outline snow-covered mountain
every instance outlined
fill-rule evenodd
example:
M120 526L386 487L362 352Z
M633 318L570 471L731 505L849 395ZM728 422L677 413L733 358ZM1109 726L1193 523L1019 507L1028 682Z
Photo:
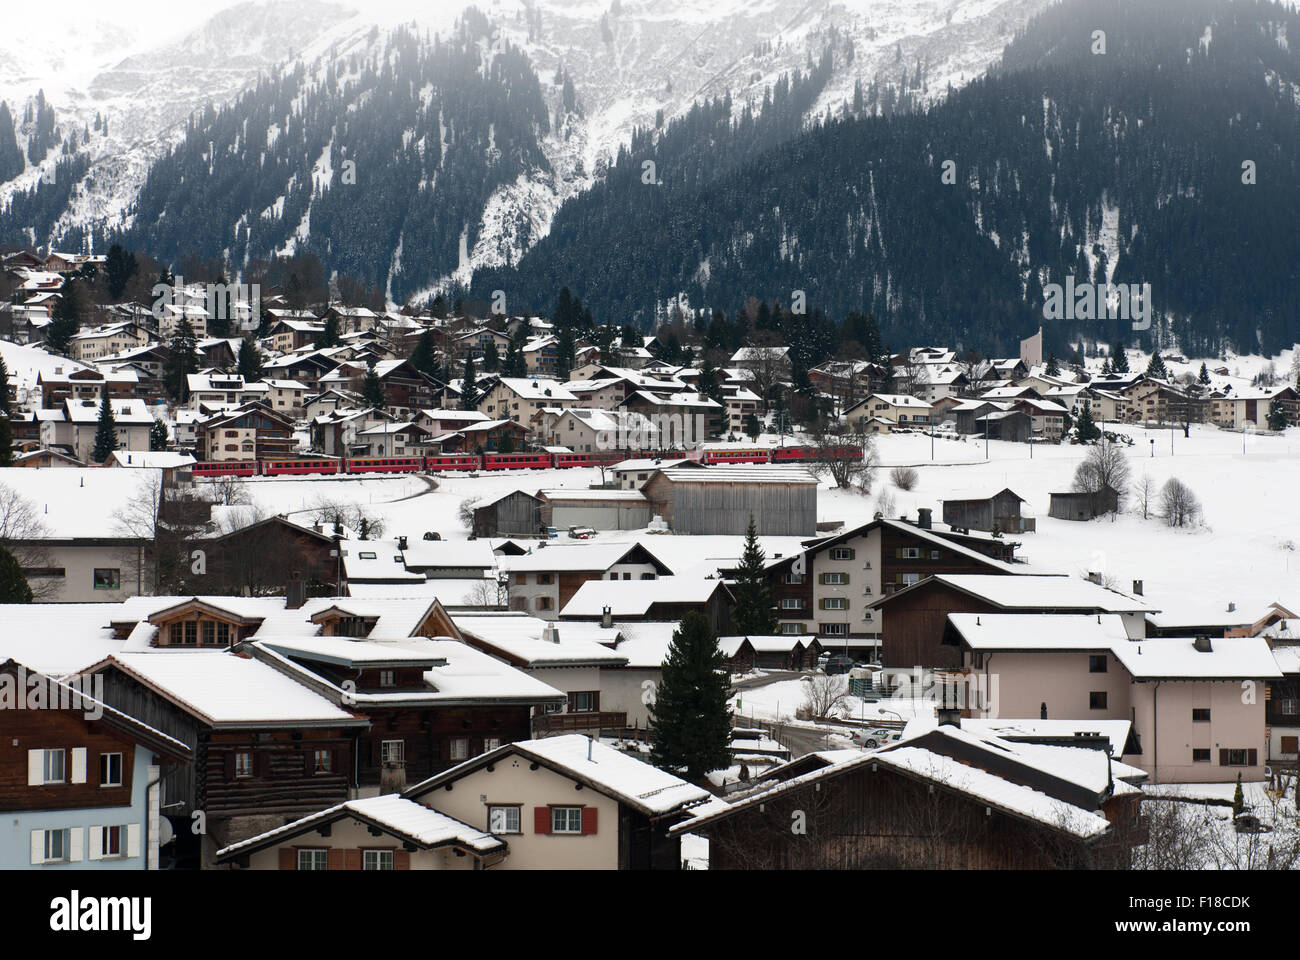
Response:
M808 69L829 47L835 67L808 116L841 111L858 83L907 88L914 103L933 99L986 70L1009 39L1047 0L639 0L481 0L477 6L495 30L484 42L484 63L508 42L532 61L555 121L539 142L547 160L496 189L484 204L457 265L428 276L430 288L451 278L463 282L478 268L512 263L548 231L556 209L596 180L634 130L682 115L694 102L730 91L736 110L761 103L765 92L781 75ZM97 114L107 120L107 133L78 138L90 168L71 191L50 233L54 238L122 224L152 165L184 136L187 117L208 104L229 103L264 75L300 64L316 75L332 64L346 74L345 59L373 46L376 30L410 22L426 33L447 35L468 4L459 1L363 3L322 0L260 0L226 6L200 22L178 17L165 37L154 22L132 24L129 13L77 19L69 30L0 43L0 98L11 103L23 151L22 106L40 88L55 109L61 135L90 127ZM37 184L61 153L56 149L0 188L0 202ZM564 110L564 80L571 81L576 110ZM408 248L392 251L410 269L419 256Z

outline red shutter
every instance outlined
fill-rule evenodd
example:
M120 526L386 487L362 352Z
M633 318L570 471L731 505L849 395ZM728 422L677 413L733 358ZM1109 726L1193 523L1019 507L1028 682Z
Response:
M534 819L534 832L537 834L551 834L551 815L549 807L536 807Z
M403 850L398 850L394 852L394 870L410 870L410 852Z
M283 871L286 870L297 870L297 859L296 850L289 848L281 848L279 851L279 869Z
M362 855L360 849L349 849L344 851L345 855L346 870L362 870Z
M582 809L582 835L597 834L597 809L594 807L584 806Z
M345 851L341 848L330 848L328 851L328 870L345 870Z

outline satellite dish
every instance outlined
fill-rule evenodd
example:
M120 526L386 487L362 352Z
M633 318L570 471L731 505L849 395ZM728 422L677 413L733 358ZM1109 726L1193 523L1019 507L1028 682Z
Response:
M164 846L171 842L174 838L174 833L172 825L169 819L165 817L160 817L159 822L160 828L159 845Z

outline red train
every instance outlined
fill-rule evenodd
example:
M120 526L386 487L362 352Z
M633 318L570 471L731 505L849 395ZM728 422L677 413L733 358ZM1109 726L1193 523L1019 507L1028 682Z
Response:
M601 451L588 453L529 453L441 454L425 456L357 458L307 458L288 460L196 462L191 472L198 477L362 474L379 473L426 473L456 471L489 471L531 469L548 469L610 465L629 459L677 459L691 454L680 451L639 452ZM713 465L745 463L790 463L809 462L819 459L818 451L810 447L788 446L772 448L704 448L697 458L703 463ZM832 451L835 457L862 453L856 448L847 447Z

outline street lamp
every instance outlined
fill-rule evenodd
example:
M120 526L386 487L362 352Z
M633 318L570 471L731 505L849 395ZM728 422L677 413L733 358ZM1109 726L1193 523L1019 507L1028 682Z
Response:
M1150 438L1151 458L1154 458L1154 448L1155 440L1154 438Z

